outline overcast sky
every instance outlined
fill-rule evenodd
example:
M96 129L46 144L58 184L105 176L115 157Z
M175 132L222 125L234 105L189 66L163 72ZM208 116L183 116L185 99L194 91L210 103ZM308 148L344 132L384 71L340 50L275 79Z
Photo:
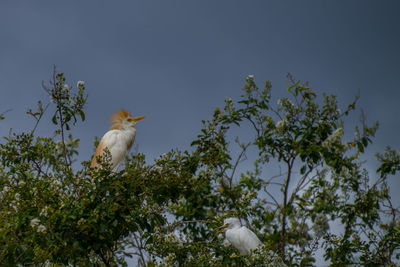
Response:
M381 125L376 142L383 146L387 144L399 149L398 132L400 127L398 102L400 97L399 83L400 71L400 26L398 12L400 5L398 1L186 1L12 1L2 0L0 6L0 110L13 109L7 115L8 119L0 123L0 134L7 134L10 127L16 130L34 125L23 113L39 99L49 100L41 86L41 81L50 79L53 66L65 73L70 84L75 85L78 80L85 80L88 95L87 122L78 125L75 135L81 138L81 156L83 160L91 155L93 136L101 136L109 128L108 119L111 113L120 108L128 109L134 115L147 115L138 125L137 140L139 151L154 157L174 147L187 148L200 129L200 120L209 119L215 106L221 106L227 95L237 100L246 75L253 74L261 87L266 79L272 80L274 94L282 94L286 86L285 76L290 71L297 79L309 81L315 91L337 94L342 104L351 101L359 88L361 95L360 107L364 108L369 123L379 119ZM43 123L41 130L49 131Z
M400 38L399 1L269 1L265 0L239 1L192 0L100 1L56 1L52 0L32 1L1 0L0 8L0 112L11 109L6 115L7 119L0 122L0 136L6 135L11 127L16 131L32 128L34 122L25 115L27 108L34 106L37 100L50 101L41 87L41 81L50 79L53 65L66 74L68 83L75 86L77 80L85 80L89 97L86 109L87 121L78 125L73 134L81 139L80 160L91 158L94 136L102 136L109 126L108 119L113 112L121 108L131 111L133 115L146 115L146 119L138 123L137 130L138 151L152 158L175 147L186 148L199 132L201 120L210 118L215 106L222 106L227 95L238 100L246 76L252 73L261 88L266 79L272 80L273 94L283 95L286 85L285 76L289 72L298 79L309 82L317 93L336 94L343 105L349 103L359 90L361 96L360 105L365 111L369 123L379 119L380 126L372 153L383 149L387 144L399 150L400 109L398 105L400 97ZM40 134L51 133L51 127L43 122Z

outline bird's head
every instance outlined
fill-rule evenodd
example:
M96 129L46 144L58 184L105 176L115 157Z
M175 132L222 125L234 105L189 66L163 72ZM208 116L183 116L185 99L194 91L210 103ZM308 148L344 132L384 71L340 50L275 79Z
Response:
M140 120L145 118L145 116L139 116L137 117L131 117L127 119L126 120L126 124L131 127L134 127L137 123Z
M121 109L114 114L111 119L112 125L110 129L120 129L118 130L124 129L128 129L135 126L139 120L140 120L146 117L145 116L133 117L131 117L131 114L127 111L123 109Z
M227 218L224 220L224 224L220 227L218 229L217 233L224 232L228 229L231 229L236 228L241 226L241 223L239 219L237 218L233 218Z

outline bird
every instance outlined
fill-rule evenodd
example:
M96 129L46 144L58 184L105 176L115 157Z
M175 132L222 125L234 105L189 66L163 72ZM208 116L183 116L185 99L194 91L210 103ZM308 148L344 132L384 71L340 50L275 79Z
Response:
M109 130L109 131L105 133L97 147L94 155L91 162L91 169L99 166L98 157L103 155L106 148L110 152L111 158L110 162L112 171L116 172L121 164L126 154L132 146L134 142L136 134L136 130L134 127L138 121L144 119L146 116L132 117L128 111L121 109L113 114L111 121L112 125Z
M221 232L225 232L226 239L237 249L238 249L241 255L246 255L252 250L258 247L261 243L261 242L255 233L250 230L245 226L242 226L240 220L237 218L225 218L223 226L219 227L218 233Z

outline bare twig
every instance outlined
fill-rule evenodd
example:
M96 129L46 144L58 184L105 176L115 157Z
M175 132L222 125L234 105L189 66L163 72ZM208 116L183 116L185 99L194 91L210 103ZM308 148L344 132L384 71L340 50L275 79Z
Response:
M49 102L45 107L42 112L41 111L38 118L35 117L36 121L36 122L33 129L32 128L31 134L33 135L36 130L39 123L43 116L50 104Z
M250 143L246 144L243 148L242 146L242 150L241 152L237 158L234 165L232 169L232 172L229 178L229 187L232 188L232 183L233 177L235 173L237 167L240 162L240 160L241 160L244 155L245 157L245 153L247 149L250 145L252 143Z
M293 191L289 200L288 203L292 203L297 194L300 190L303 184L306 180L308 177L308 176L314 168L309 168L309 169L301 178L296 187ZM315 177L314 175L313 177Z
M139 251L135 254L142 260L142 263L145 263L146 261L145 257L142 250L144 249L142 242L142 237L141 239L142 234L140 230L138 230L139 237L138 237L135 232L133 235L135 241L135 245L138 250Z
M280 250L282 258L284 259L285 257L286 236L287 211L287 207L288 201L287 202L289 186L291 178L292 169L294 161L294 157L286 162L287 164L287 168L288 170L285 182L285 184L283 192L283 200L282 215L281 222L282 226L281 233L281 246Z
M278 202L273 196L273 195L266 190L264 190L271 198L274 202L273 205L274 203L276 207L279 207L280 206Z
M250 115L246 117L245 117L252 125L254 129L255 129L257 133L257 137L261 136L260 135L260 130L257 126L255 122L251 119Z
M272 181L277 178L281 177L287 173L282 173L281 168L279 165L279 174L274 175L268 179L265 183L266 184L271 184Z

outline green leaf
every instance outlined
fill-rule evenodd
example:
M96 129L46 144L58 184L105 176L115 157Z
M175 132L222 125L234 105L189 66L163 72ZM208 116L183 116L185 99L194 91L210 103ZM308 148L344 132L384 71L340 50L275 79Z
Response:
M55 113L52 118L52 120L53 124L57 125L57 116Z
M300 174L303 175L306 171L306 167L307 169L306 165L303 165L300 170Z
M79 110L80 118L81 116L82 121L85 121L85 113L81 110Z

